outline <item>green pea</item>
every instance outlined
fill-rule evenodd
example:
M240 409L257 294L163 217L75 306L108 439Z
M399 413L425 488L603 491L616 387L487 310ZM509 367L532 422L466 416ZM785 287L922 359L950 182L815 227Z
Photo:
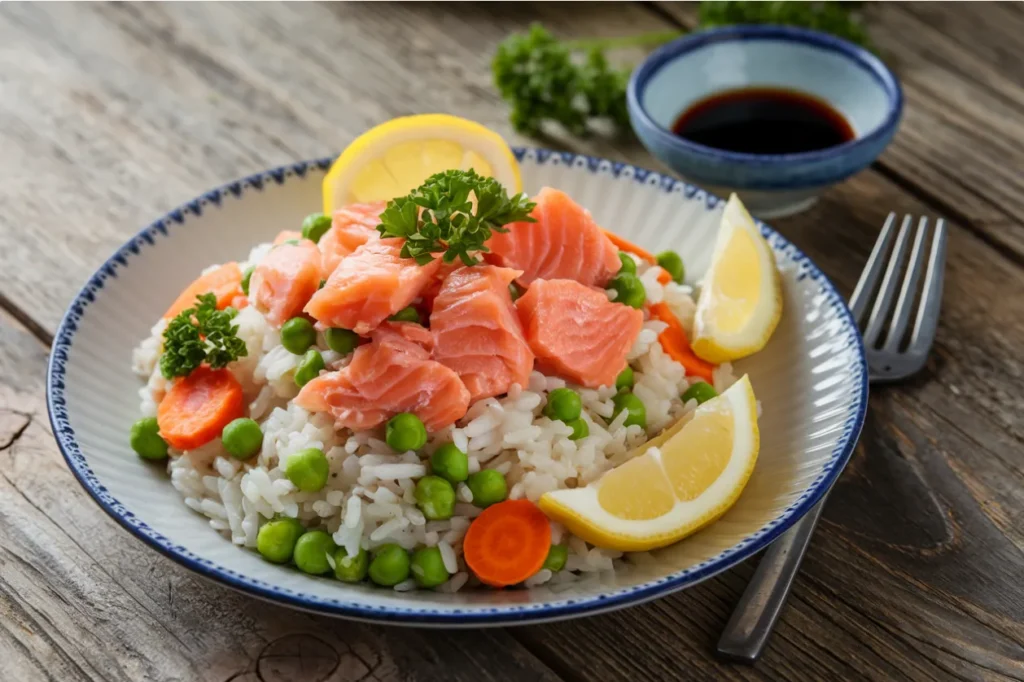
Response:
M292 557L297 541L304 531L302 524L296 518L284 517L266 522L260 527L257 537L257 550L265 559L274 563L287 563Z
M222 431L222 443L225 450L234 457L238 459L247 459L259 452L263 439L263 434L258 423L250 418L238 418L226 425Z
M547 569L553 572L558 572L562 570L566 563L568 555L568 549L566 544L558 544L551 546L542 568Z
M427 434L424 424L415 414L406 412L395 415L387 422L385 430L385 439L388 445L393 449L400 452L418 450L426 444Z
M409 306L402 309L388 318L390 321L405 322L410 322L421 323L419 311L415 307Z
M581 415L582 407L581 398L576 391L566 388L558 388L549 393L548 400L543 412L547 416L552 419L568 422L578 419Z
M283 346L291 353L298 355L303 353L316 343L316 330L308 319L301 317L296 317L285 322L280 331L280 338Z
M368 569L370 580L378 585L391 587L407 579L410 572L410 557L408 551L396 544L385 544L377 549Z
M414 552L411 561L411 573L417 585L422 588L432 588L442 584L448 580L449 574L445 566L440 550L436 547L425 547Z
M307 216L303 221L301 229L302 237L317 243L331 227L332 223L332 218L321 213L315 213Z
M241 284L241 288L244 294L248 296L249 292L250 284L251 277L255 269L255 266L249 266L243 273Z
M513 282L508 285L508 287L511 299L514 302L523 295L523 292L519 286Z
M453 484L465 481L468 477L468 456L452 443L446 443L439 447L433 454L430 459L432 472Z
M571 427L573 432L569 437L570 440L576 441L589 436L589 427L586 421L580 418L565 423Z
M656 256L657 264L667 271L675 282L680 284L684 281L685 271L683 262L680 256L673 251L663 251Z
M168 446L165 440L160 436L158 423L156 417L148 417L137 420L130 429L130 445L140 458L151 460L161 460L166 459L168 452Z
M610 421L614 421L615 419L624 409L628 415L624 423L626 426L637 425L646 429L646 409L644 403L631 392L620 392L613 397L614 411Z
M325 454L322 450L315 448L308 448L286 457L285 463L285 475L298 489L307 492L316 492L322 489L327 481L329 473L329 464Z
M718 392L708 382L700 381L689 386L685 392L681 395L681 400L685 403L691 400L696 400L699 405L718 396Z
M621 303L638 309L642 308L646 300L646 292L642 282L636 275L628 273L620 273L611 280L609 286L617 292L616 303Z
M637 268L636 261L628 254L622 251L619 251L618 256L621 262L621 266L619 273L637 274Z
M618 390L631 390L633 387L635 382L634 371L628 364L616 378L615 383L615 388Z
M369 563L369 558L368 553L361 547L355 557L350 557L344 548L338 548L334 555L335 563L334 573L337 579L343 582L352 583L356 583L361 581L366 577Z
M326 574L332 570L327 558L328 554L333 554L337 548L331 536L323 530L313 530L305 533L298 538L293 553L293 559L298 569L306 574L317 575Z
M469 476L467 480L467 484L473 495L473 504L484 509L491 505L505 500L508 494L507 484L503 475L495 469L484 469Z
M313 379L317 377L322 370L325 369L325 363L319 351L315 349L309 349L305 354L299 363L294 376L295 382L300 388Z
M416 484L414 494L417 505L428 520L446 520L453 516L456 499L454 488L448 480L435 475L428 475L420 479Z
M342 355L346 355L352 352L360 343L360 337L353 331L341 328L328 328L325 333L326 343L330 349Z

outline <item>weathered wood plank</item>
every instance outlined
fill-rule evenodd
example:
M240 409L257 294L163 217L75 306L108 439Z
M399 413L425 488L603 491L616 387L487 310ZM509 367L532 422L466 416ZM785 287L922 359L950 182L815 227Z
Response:
M178 680L185 682L341 682L429 679L554 681L560 678L503 631L459 632L386 628L311 615L252 599L192 574L131 538L96 506L74 480L55 447L45 412L43 386L46 348L5 315L0 318L0 529L0 657L3 680L105 681Z
M1024 263L1024 95L1020 65L1024 63L1024 13L1018 3L987 3L983 6L925 2L921 3L872 3L864 7L870 34L902 83L906 101L900 131L877 165L880 170L976 232L1007 255ZM696 26L696 6L692 3L659 2L657 8L686 27Z

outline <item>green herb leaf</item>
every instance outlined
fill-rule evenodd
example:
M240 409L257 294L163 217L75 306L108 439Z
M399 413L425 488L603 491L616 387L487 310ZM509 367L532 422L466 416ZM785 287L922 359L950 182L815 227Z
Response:
M604 51L626 47L656 47L680 36L682 32L661 32L614 38L560 41L539 24L534 24L526 34L513 34L500 43L492 61L493 83L511 108L510 121L519 133L537 136L545 123L559 124L572 134L583 137L591 132L591 122L598 118L608 121L620 132L630 129L625 94L630 71L611 67ZM777 24L810 28L830 33L871 49L867 33L855 11L859 3L848 2L706 1L700 3L700 28L740 24Z
M457 258L467 265L475 265L478 261L472 252L486 251L484 244L494 232L505 232L504 224L520 221L534 222L530 214L535 205L522 193L509 197L504 187L493 178L480 176L475 171L449 170L432 176L410 194L390 201L380 216L381 223L377 228L383 237L400 237L406 240L401 252L402 257L413 258L421 265L432 262L439 253L445 262L452 263Z
M186 376L205 362L212 368L222 368L229 363L247 355L247 349L244 341L237 337L238 326L230 324L237 312L232 307L219 312L216 308L216 295L204 294L197 297L195 306L184 310L170 321L164 332L163 353L160 360L161 374L168 379Z

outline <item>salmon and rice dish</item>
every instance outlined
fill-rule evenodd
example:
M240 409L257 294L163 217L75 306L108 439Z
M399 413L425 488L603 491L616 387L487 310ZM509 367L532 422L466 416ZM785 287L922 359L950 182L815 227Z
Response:
M719 518L736 501L756 465L758 407L750 381L733 373L731 362L761 350L780 319L782 300L774 257L752 219L734 196L726 206L710 269L692 281L676 252L653 254L624 238L555 186L522 194L515 160L495 133L453 116L400 118L369 131L340 156L324 180L324 210L280 228L280 234L225 263L196 263L195 278L173 301L133 352L133 368L142 380L140 418L131 428L130 445L141 458L163 464L186 505L237 546L313 576L396 589L445 591L551 585L622 567L644 552L677 542ZM449 154L433 138L453 129L460 141L486 139L490 153Z

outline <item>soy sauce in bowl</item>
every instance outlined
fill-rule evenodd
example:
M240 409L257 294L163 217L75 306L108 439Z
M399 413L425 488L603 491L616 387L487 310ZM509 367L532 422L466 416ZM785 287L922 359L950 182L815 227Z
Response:
M789 154L821 150L853 140L856 135L847 119L822 99L794 90L758 87L723 91L696 102L683 112L672 127L673 133L692 142L721 150L753 154Z

